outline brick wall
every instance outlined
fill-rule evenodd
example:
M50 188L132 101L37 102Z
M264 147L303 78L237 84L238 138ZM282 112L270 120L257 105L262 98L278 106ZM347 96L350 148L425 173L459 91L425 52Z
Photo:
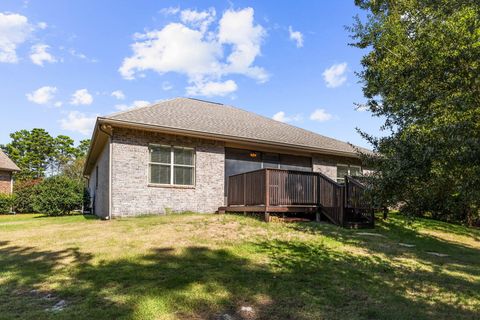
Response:
M100 217L107 217L109 214L109 145L108 140L97 160L97 162L90 175L89 182L89 188L91 199L93 209L95 214ZM97 169L98 171L98 184L96 180L97 176Z
M126 216L144 214L152 214L164 213L170 210L174 211L215 212L224 202L224 166L225 160L223 143L201 139L114 127L112 141L112 216ZM163 144L196 148L195 187L162 187L149 185L148 180L149 144Z
M336 180L337 176L337 164L361 165L360 159L337 156L327 155L314 155L312 159L313 171L316 172L320 172L326 175L332 179Z
M11 178L12 180L11 172L5 171L1 171L0 169L0 193L4 193L9 194L11 193Z

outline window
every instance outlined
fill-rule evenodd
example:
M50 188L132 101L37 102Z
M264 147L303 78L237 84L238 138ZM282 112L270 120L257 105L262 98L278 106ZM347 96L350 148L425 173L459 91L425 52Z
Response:
M265 168L283 169L307 171L312 171L311 157L307 157L279 154L277 153L261 152L253 150L230 148L225 148L225 196L227 195L228 185L228 178L233 175Z
M344 183L344 177L347 176L361 176L362 174L362 170L360 166L350 165L338 164L337 167L337 182L342 183Z
M194 149L174 146L156 146L153 145L149 147L150 154L149 173L149 182L153 184L159 184L182 185L190 186L194 185L195 166Z
M98 175L99 177L98 172L98 165L96 166L95 175L95 190L99 189L98 188Z

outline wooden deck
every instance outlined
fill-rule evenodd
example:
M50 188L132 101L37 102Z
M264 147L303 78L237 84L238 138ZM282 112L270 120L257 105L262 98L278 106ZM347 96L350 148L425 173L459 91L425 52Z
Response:
M365 188L362 184L351 177L345 177L345 184L340 184L321 173L274 169L268 168L230 176L227 194L227 206L218 208L219 213L232 212L252 212L263 213L266 221L270 221L270 214L283 213L297 213L316 214L316 220L325 217L333 223L343 227L373 227L374 223L373 209L365 195Z

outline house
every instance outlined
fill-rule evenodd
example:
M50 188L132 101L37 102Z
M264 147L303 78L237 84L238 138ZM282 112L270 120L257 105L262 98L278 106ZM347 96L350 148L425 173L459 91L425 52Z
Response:
M13 172L20 171L19 167L0 149L0 193L7 194L11 194L13 191Z
M92 200L92 209L96 215L107 218L159 213L174 211L214 212L226 204L229 176L264 168L286 169L304 172L319 172L336 181L343 182L346 175L359 175L362 171L361 162L356 149L350 144L227 105L190 98L176 98L151 105L97 118L84 170Z

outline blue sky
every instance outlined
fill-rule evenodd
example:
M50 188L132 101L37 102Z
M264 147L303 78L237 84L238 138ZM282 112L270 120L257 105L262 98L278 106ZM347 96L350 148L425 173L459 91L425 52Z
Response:
M364 102L360 84L354 72L360 70L361 50L347 45L351 40L344 26L351 25L354 14L361 13L351 1L244 1L15 1L3 0L0 4L0 80L1 116L9 119L0 126L0 144L9 142L9 133L22 129L45 128L53 135L66 134L78 140L90 137L95 117L156 101L181 96L187 96L229 104L332 137L363 146L368 146L355 131L355 126L378 135L381 119L371 117L370 112L354 110L354 102Z

